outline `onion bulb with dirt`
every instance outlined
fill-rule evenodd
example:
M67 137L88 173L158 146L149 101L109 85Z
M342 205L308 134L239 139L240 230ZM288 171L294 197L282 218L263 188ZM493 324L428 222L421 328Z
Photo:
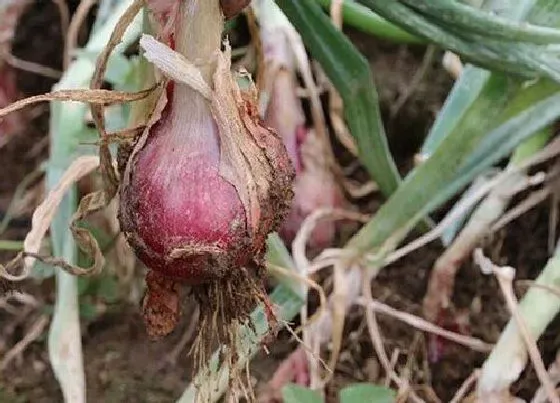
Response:
M249 79L231 73L229 44L224 44L225 52L221 51L224 17L219 0L160 1L159 8L153 8L155 21L160 20L158 40L144 34L140 43L146 57L167 80L166 90L161 92L153 109L146 129L134 144L122 172L119 219L123 231L136 254L149 270L146 278L147 288L143 303L143 313L149 335L160 338L172 331L180 315L181 291L184 285L190 285L201 306L201 325L210 334L217 334L222 342L232 342L232 334L224 329L229 325L247 321L249 314L258 302L268 302L263 286L265 242L269 233L276 230L288 211L292 195L293 169L282 141L273 131L261 125L256 108L256 91ZM250 84L240 89L238 79ZM170 18L158 19L162 14ZM169 6L162 10L161 4Z

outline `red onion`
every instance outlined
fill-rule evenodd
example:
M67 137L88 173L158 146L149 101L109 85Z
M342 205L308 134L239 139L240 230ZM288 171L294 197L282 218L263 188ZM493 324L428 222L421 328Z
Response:
M296 91L297 83L296 79L294 54L287 30L288 26L282 24L283 19L273 14L273 10L261 9L259 15L266 68L265 74L269 96L269 101L266 107L265 123L279 133L286 147L296 172L296 178L294 184L294 199L289 213L279 232L282 238L289 244L293 241L304 219L315 210L322 208L342 208L346 201L343 192L336 179L329 161L330 145L313 130L306 128L304 112ZM317 223L307 244L313 249L322 249L331 245L336 233L335 222L323 220Z
M287 243L293 241L305 218L314 211L324 208L343 208L347 202L340 186L330 168L326 163L324 141L312 130L305 130L298 131L301 141L297 142L300 168L297 172L294 184L294 198L288 215L278 232ZM308 246L314 250L321 250L331 245L335 237L337 227L335 221L323 220L316 223L308 241Z
M120 194L120 222L130 244L150 271L147 277L147 292L144 301L144 315L150 335L159 336L169 333L174 327L179 315L180 284L193 284L195 294L203 304L202 314L214 315L218 310L225 312L225 322L246 318L256 302L265 298L258 276L262 268L267 234L277 229L289 206L293 173L285 148L276 134L260 125L256 111L254 91L241 92L229 70L229 54L219 52L223 22L218 0L190 0L181 2L171 37L177 53L146 37L141 43L146 51L146 56L171 77L181 55L198 65L202 81L199 86L172 80L158 102L161 113L154 112L153 122L138 141L127 163Z

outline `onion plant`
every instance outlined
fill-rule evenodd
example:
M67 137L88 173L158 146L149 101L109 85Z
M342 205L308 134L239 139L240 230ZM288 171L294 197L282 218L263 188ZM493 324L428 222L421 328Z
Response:
M318 314L317 328L333 332L334 352L340 345L341 326L346 310L362 290L343 286L351 281L366 288L373 276L412 249L442 237L441 225L456 220L452 230L443 237L446 246L456 238L440 261L464 259L502 217L513 194L502 191L530 182L530 167L552 159L559 151L551 127L560 115L560 61L558 57L560 6L553 0L483 1L480 8L460 1L373 0L347 1L341 6L345 24L384 39L417 46L434 45L457 54L467 64L447 98L420 151L420 163L401 178L388 145L374 78L376 73L346 35L334 26L326 12L332 0L283 0L259 2L298 35L344 102L344 120L356 144L358 159L379 189L384 203L342 248L327 250L311 263L305 255L305 231L324 211L315 212L306 219L290 250L275 233L289 208L293 170L280 138L260 123L255 88L247 75L232 75L229 44L220 45L225 21L221 10L236 10L239 2L211 0L158 1L102 0L97 21L86 46L78 52L51 95L50 154L47 166L47 190L55 192L75 160L86 156L93 169L100 165L105 188L79 201L75 185L69 186L49 227L53 259L45 259L29 249L19 255L20 264L39 259L65 270L55 270L57 298L48 340L50 360L66 401L86 401L76 275L93 275L104 267L99 245L86 230L74 224L120 195L119 223L136 256L150 268L142 311L150 336L161 337L172 331L180 315L180 298L183 284L189 284L203 307L201 339L216 331L223 343L213 355L202 339L199 371L179 399L181 403L218 400L230 383L256 353L274 325L284 326L305 308L312 263L334 266L335 292ZM526 348L512 319L484 365L478 391L480 399L506 391L526 365ZM533 337L538 338L560 309L557 297L531 289L520 303L520 311ZM461 193L465 196L442 222L430 229L425 226L434 211ZM434 300L432 291L425 300L426 317L433 321L448 302L451 290ZM537 279L538 286L557 286L557 251ZM510 159L507 166L488 183L467 193L468 186L505 159ZM96 257L92 270L77 269L78 247ZM89 101L98 133L86 124L86 104L62 104L62 99ZM415 246L398 249L415 227L427 231ZM99 101L103 79L119 91L111 100ZM122 105L114 115L105 114L104 104L126 101L140 101L132 107ZM123 55L127 46L139 40L141 55L128 60ZM267 296L262 285L267 272L274 278L275 289ZM96 147L80 145L98 139L99 158L93 156ZM88 97L76 98L76 90L91 87ZM215 204L207 221L202 217L210 201ZM215 320L218 313L228 326L219 328ZM19 249L21 244L4 242L4 248ZM431 286L437 291L438 265ZM1 268L5 277L10 276L11 265ZM118 155L112 138L120 138ZM452 277L457 267L445 272Z

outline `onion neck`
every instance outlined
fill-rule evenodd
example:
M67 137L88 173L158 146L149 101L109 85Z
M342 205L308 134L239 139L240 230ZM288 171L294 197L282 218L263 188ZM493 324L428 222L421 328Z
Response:
M224 19L221 10L219 0L182 0L180 6L175 41L176 51L182 54L190 61L198 65L205 80L211 84L214 63L209 63L220 48L221 39L224 23Z
M224 21L220 6L219 0L181 0L175 34L175 50L185 56L187 60L197 65L207 83L212 86L213 76L216 64L214 63L216 52L220 50L221 39ZM208 163L216 164L219 159L219 142L217 129L207 101L196 91L187 85L175 81L172 98L168 104L171 108L167 125L161 128L166 131L173 147L184 147L205 155Z

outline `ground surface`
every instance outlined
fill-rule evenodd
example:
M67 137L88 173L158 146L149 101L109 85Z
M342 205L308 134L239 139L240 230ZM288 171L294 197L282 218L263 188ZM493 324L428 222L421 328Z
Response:
M166 359L188 326L189 314L185 315L182 324L171 336L160 342L151 342L147 339L137 304L120 301L105 304L105 312L84 321L84 342L88 397L90 402L171 402L177 398L187 383L190 370L187 346L175 361ZM357 46L370 60L378 86L392 149L403 172L410 168L415 153L451 85L451 80L440 68L436 60L416 89L395 117L389 118L389 109L406 89L421 64L424 48L394 45L382 43L362 34L350 32ZM484 355L448 343L440 362L428 363L424 335L393 319L380 316L380 323L388 352L399 349L401 362L409 366L413 383L426 386L421 394L428 399L430 395L429 384L442 401L447 401L465 378L483 362ZM488 242L487 250L496 260L518 268L518 278L534 278L547 259L547 209L543 207L523 217ZM0 374L0 402L25 402L42 403L60 401L61 394L48 363L44 336L33 344ZM495 341L508 316L494 280L482 276L477 269L467 264L460 273L454 299L457 308L465 310L472 334L489 342ZM422 249L383 271L371 286L374 296L396 308L419 314L430 268L442 249L436 244ZM48 153L47 133L48 115L45 111L32 120L25 134L15 138L0 151L0 212L4 212L15 189L27 174L33 171ZM14 45L13 53L22 59L34 61L60 69L60 33L57 10L51 2L37 1L35 8L22 20ZM379 368L359 309L351 311L345 332L344 352L328 391L331 401L342 384L358 381L379 381ZM257 389L269 379L277 366L295 346L284 333L269 355L261 354L254 360L252 373L258 380ZM16 321L0 309L0 356L24 335L38 314ZM18 83L22 91L29 95L49 90L54 81L28 73L18 73ZM48 279L41 284L30 282L22 286L48 308L53 302L53 281ZM2 239L21 239L29 224L29 208L12 225ZM547 332L545 361L549 362L560 343L554 336L558 328L557 323ZM535 385L535 375L530 369L517 385L522 394L527 385ZM380 204L380 196L372 196L362 204L368 210ZM12 255L0 253L2 262Z

